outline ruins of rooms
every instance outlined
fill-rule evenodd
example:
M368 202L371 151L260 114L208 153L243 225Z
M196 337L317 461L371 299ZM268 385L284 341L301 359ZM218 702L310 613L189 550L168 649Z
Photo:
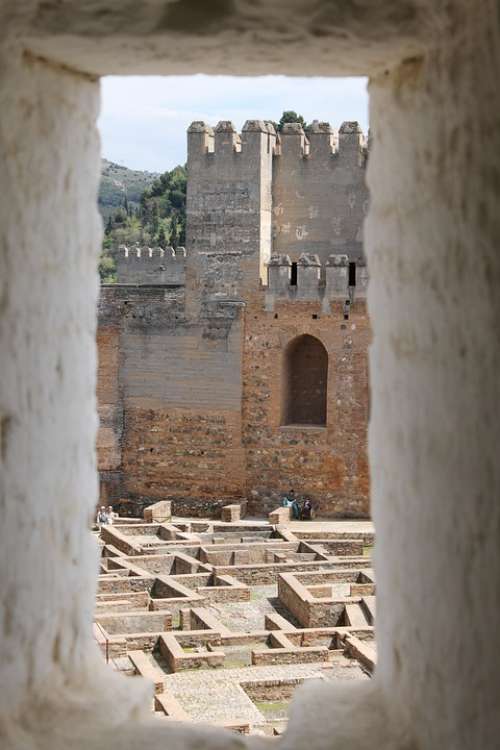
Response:
M374 638L375 584L369 556L374 537L371 522L292 522L289 508L279 507L264 521L242 519L240 504L223 507L221 520L172 518L170 502L161 501L146 508L143 519L116 519L112 525L101 525L99 536L101 555L94 633L105 659L115 669L130 676L141 675L154 682L154 701L150 708L158 718L219 725L244 734L280 735L286 728L288 705L296 688L308 680L369 680L377 657Z

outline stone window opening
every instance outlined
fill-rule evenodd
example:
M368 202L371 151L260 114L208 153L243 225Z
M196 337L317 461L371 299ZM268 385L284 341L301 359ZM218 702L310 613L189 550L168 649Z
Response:
M297 286L298 275L297 266L297 262L292 262L291 266L290 285L291 286Z
M0 745L8 750L31 746L41 750L146 747L150 750L263 748L263 738L239 738L220 729L185 726L149 718L152 688L140 679L120 678L104 665L90 634L98 552L87 525L96 503L95 436L95 311L97 295L97 256L102 230L95 204L100 168L99 142L95 126L99 108L99 76L110 74L213 72L341 75L370 74L371 147L368 170L371 199L366 225L366 253L370 271L369 306L374 334L370 354L372 401L369 449L376 545L378 666L373 680L361 686L309 681L292 704L289 728L276 745L287 750L367 749L492 750L498 746L500 671L496 655L500 644L498 538L500 520L498 332L500 267L497 175L500 161L498 7L494 2L407 0L403 13L395 13L393 0L370 3L345 2L341 16L334 19L324 3L314 8L298 0L283 14L274 1L260 6L258 18L241 3L152 3L66 2L62 9L29 0L0 9L3 36L1 69L3 189L0 210L0 496L2 503L2 608L0 678ZM464 611L473 630L473 639L462 628ZM473 326L463 315L474 307Z
M351 287L355 287L356 285L356 262L349 262L348 273L348 286Z
M282 414L282 425L326 426L327 420L328 353L320 340L313 336L305 334L294 339L288 344L284 353L282 384L283 389Z

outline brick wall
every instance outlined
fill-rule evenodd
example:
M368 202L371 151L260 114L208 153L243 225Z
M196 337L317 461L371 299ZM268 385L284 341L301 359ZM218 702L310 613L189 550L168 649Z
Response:
M370 339L370 330L365 301L359 300L353 305L349 320L344 320L340 303L332 303L332 315L322 314L320 302L276 302L273 311L267 311L257 296L248 306L245 315L245 334L243 368L243 442L246 454L247 484L250 513L267 513L276 506L283 491L293 487L298 495L309 495L320 515L365 516L369 513L369 480L366 450L368 414L368 372L367 351ZM324 345L329 355L328 370L327 421L326 427L282 426L283 361L286 346L295 337L304 333L317 337Z
M175 515L218 515L228 501L248 498L250 513L266 514L279 504L282 493L293 486L298 496L309 496L321 516L365 517L369 512L369 481L366 448L369 401L367 351L371 333L364 299L352 304L349 320L344 320L341 302L331 302L329 315L319 300L274 300L273 309L266 309L264 290L248 294L246 307L215 305L208 316L195 322L187 320L183 311L183 289L117 286L103 290L99 321L99 408L101 424L98 440L99 467L108 491L133 514L141 516L143 507L159 499L172 499ZM285 351L290 341L303 334L318 338L328 353L327 417L325 426L282 425Z
M102 287L99 302L99 324L97 332L97 345L98 357L97 396L99 424L97 439L97 459L100 476L100 504L107 504L121 494L121 445L124 415L120 387L120 344L121 310L120 301L112 289Z
M217 515L228 500L244 497L245 487L244 453L241 444L241 345L242 329L238 309L222 306L212 309L213 317L193 324L185 320L183 309L183 290L176 287L129 287L116 285L102 289L99 313L99 383L98 394L101 425L97 445L102 481L107 482L110 469L119 470L119 480L112 487L108 481L106 488L120 511L140 516L144 507L159 499L174 499L173 511L178 515Z

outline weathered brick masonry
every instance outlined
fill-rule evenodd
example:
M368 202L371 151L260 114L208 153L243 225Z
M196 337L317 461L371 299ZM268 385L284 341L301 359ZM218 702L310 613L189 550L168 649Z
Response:
M193 123L188 134L187 252L144 248L119 251L119 284L101 289L98 336L99 361L98 394L100 425L98 449L102 502L113 501L124 512L139 514L144 506L161 498L173 500L175 514L214 514L231 500L248 499L251 513L264 513L276 506L282 492L293 485L299 495L310 495L322 515L367 516L369 485L366 452L368 408L367 349L370 337L365 300L366 271L362 260L361 223L368 198L363 182L367 147L356 123L343 124L339 138L328 125L315 123L308 133L311 143L298 126L288 126L279 139L269 124L251 120L239 136L230 122L220 123L215 132L202 123ZM305 359L291 372L289 344L304 336L327 353L323 384L316 360ZM303 420L326 387L326 415ZM285 401L303 399L302 409L291 408ZM353 278L352 261L357 261L357 283ZM286 415L300 413L298 425Z
M305 301L283 302L275 304L274 312L266 312L258 301L247 307L245 318L245 345L243 379L243 440L246 454L247 480L251 511L269 512L276 506L284 489L294 488L299 495L311 495L323 515L366 516L369 485L366 445L368 398L367 348L370 340L370 331L365 300L354 302L349 320L344 321L341 302L332 303L332 315L322 315L320 302ZM329 355L327 413L326 426L281 425L281 404L283 384L283 359L286 346L298 334L303 333L317 337L324 345Z
M143 506L159 498L176 498L175 512L180 513L184 507L191 512L195 504L203 513L212 512L232 498L244 497L244 457L241 440L241 323L234 321L227 339L213 342L198 324L186 322L183 312L183 287L116 286L102 288L99 310L99 411L101 423L98 439L98 452L102 483L114 499L131 498L129 513L138 513ZM121 460L108 461L109 443L113 446L113 458L119 452ZM114 426L110 425L110 415L116 415Z

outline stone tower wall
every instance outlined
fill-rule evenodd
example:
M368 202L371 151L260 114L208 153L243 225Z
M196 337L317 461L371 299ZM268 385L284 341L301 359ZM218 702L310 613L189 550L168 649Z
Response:
M299 124L289 124L284 126L273 164L273 216L272 233L273 253L288 253L293 261L297 261L301 252L315 253L325 262L331 253L343 253L348 255L350 260L358 260L363 257L362 223L368 207L368 192L365 182L367 154L367 142L357 122L344 122L337 133L329 124L315 121L305 133Z
M275 139L274 128L261 121L247 121L240 136L231 122L222 121L213 129L201 122L192 123L188 131L187 243L188 251L186 270L187 302L191 315L196 315L207 300L215 294L241 298L247 290L258 287L259 278L265 281L266 266L271 250L271 186L272 162Z
M185 248L179 247L175 251L171 246L164 249L159 247L155 248L135 246L131 248L120 246L116 255L117 282L125 284L148 284L155 285L170 284L183 285L185 278Z

